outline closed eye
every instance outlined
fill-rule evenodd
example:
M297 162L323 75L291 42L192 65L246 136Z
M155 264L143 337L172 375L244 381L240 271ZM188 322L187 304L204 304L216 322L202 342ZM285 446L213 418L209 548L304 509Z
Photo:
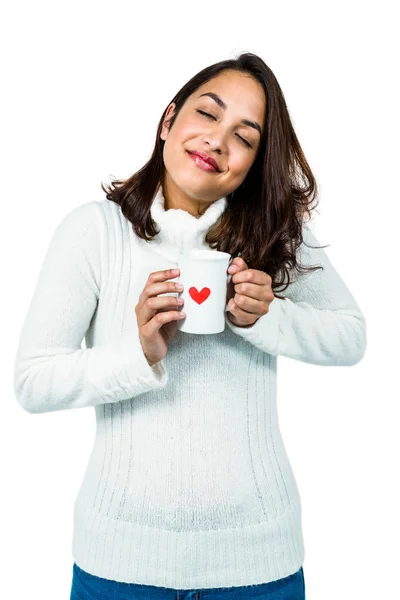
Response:
M216 118L208 113L199 109L196 109L196 113L197 112L201 114L214 120L218 120ZM240 134L236 134L241 141L248 147L250 148L252 147L250 143L239 135Z

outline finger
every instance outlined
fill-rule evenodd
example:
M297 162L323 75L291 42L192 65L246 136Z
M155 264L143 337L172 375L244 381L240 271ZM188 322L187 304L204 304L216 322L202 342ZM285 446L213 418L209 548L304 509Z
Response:
M240 257L235 257L232 261L228 269L228 272L232 274L241 271L245 269L249 269L245 261Z
M256 315L248 312L244 310L237 305L232 298L229 303L229 310L233 317L238 320L239 324L244 326L253 324L260 315Z
M178 294L183 292L176 286L180 286L179 282L161 282L147 285L143 290L141 295L141 299L144 303L149 298L157 296L161 294L169 294L174 293Z
M159 312L153 316L148 323L143 326L143 329L146 330L146 335L150 340L152 336L157 335L160 328L165 324L170 322L174 320L181 320L186 315L180 311L170 310L171 311Z
M161 294L171 294L175 293L179 294L183 291L176 286L180 286L179 282L169 281L163 282L151 283L146 284L139 297L139 304L144 304L149 298L157 296Z
M164 311L177 310L183 306L182 298L178 298L174 296L158 296L149 298L145 305L153 316L157 312Z
M140 325L145 324L152 320L155 315L161 312L165 312L178 311L183 308L182 304L178 302L178 298L172 297L151 297L145 304L140 311L140 315L138 321Z
M252 283L261 286L267 286L271 287L272 283L272 278L266 273L262 271L254 269L245 269L247 270L240 271L232 276L232 282L235 284L246 282Z
M243 283L235 284L233 289L235 293L244 296L266 303L270 303L274 300L275 296L270 286L259 285L246 282Z
M157 282L160 282L175 278L179 276L179 269L168 269L170 270L166 270L156 271L149 274L145 287L149 284ZM173 272L176 271L178 272Z
M249 313L256 316L260 316L265 314L265 302L243 295L239 294L235 294L233 298L234 305L241 311L245 313ZM234 315L239 317L237 313Z
M238 283L234 284L234 290L236 295L240 295L255 299L261 301L265 300L266 292L265 287L261 285L247 282Z

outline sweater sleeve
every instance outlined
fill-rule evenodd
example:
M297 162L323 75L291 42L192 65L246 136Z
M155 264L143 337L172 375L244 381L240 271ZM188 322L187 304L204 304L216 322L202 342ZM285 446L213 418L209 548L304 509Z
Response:
M99 202L91 201L79 206L66 215L57 227L50 241L20 335L14 369L14 391L18 402L28 413L39 413L118 402L166 385L168 377L163 361L150 366L144 354L136 331L128 332L106 344L82 349L81 344L96 310L99 297L101 269L100 246L103 233L106 229Z
M299 250L301 264L307 266L321 265L324 269L300 274L295 271L295 277L291 276L292 282L282 294L286 299L275 298L270 304L268 313L262 316L250 327L239 327L232 324L226 312L225 319L231 330L262 351L275 356L281 355L307 363L326 366L350 366L359 362L364 355L366 348L366 323L365 318L350 291L335 269L323 249L307 247L321 245L307 224L303 224L303 242Z

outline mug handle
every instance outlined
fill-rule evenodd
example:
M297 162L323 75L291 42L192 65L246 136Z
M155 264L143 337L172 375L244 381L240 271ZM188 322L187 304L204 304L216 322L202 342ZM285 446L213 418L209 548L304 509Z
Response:
M232 276L229 272L227 275L227 286L230 283ZM226 303L225 310L225 312L227 312L229 311L228 304L229 303ZM231 260L229 262L228 269L233 259L232 257ZM240 251L237 255L237 256L241 256L241 252Z
M229 284L232 277L232 275L230 274L228 274L227 279L227 285ZM225 312L228 312L229 311L228 304L229 303L226 303L225 308Z

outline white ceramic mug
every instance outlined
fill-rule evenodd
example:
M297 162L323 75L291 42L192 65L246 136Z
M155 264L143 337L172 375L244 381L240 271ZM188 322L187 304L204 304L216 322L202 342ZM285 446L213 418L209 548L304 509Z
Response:
M186 313L186 317L178 321L178 328L183 332L198 334L213 334L222 332L225 328L225 313L228 309L226 298L227 294L227 288L232 276L226 272L232 259L229 253L212 250L199 250L195 249L189 251L180 257L178 265L181 273L177 279L184 286L184 290L177 295L184 298L184 303L181 310Z

